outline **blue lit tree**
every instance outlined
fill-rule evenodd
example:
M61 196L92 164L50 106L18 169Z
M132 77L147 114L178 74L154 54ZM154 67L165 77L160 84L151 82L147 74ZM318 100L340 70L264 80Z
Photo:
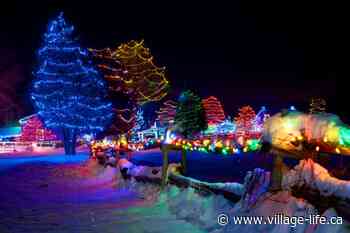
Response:
M107 86L92 65L89 59L87 50L81 48L73 36L74 27L66 23L62 12L58 17L49 23L47 31L44 35L44 42L42 47L38 52L38 67L34 73L35 78L32 88L32 99L37 110L46 127L54 130L59 133L62 137L66 154L75 154L75 150L76 140L78 136L87 133L92 134L96 134L102 131L111 121L113 117L112 106L106 99L107 93Z
M135 126L133 127L132 132L137 133L137 132L142 130L143 129L145 124L144 118L143 114L144 115L142 108L140 108L137 110L136 117Z

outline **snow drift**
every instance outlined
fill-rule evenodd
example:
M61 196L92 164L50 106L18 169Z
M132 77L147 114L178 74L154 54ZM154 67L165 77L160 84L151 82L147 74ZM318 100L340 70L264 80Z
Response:
M350 181L341 180L336 178L332 177L326 169L317 163L313 162L310 158L306 160L301 160L297 166L284 175L282 182L282 186L284 189L291 190L293 187L298 186L300 187L304 185L313 189L317 190L324 196L329 196L333 195L340 198L345 199L350 199Z
M331 232L337 233L346 232L346 227L348 224L345 220L343 225L309 225L305 224L301 225L265 224L234 224L233 219L234 216L260 216L267 217L282 213L288 216L300 216L309 217L310 214L317 214L317 210L305 200L293 197L289 191L284 191L273 194L266 192L262 193L256 201L247 208L247 201L243 197L239 202L234 203L226 199L221 195L215 195L215 194L203 196L195 188L180 188L176 186L168 185L165 190L161 191L159 185L149 183L137 182L133 177L127 180L123 180L120 175L118 186L119 189L126 189L137 194L141 198L147 201L153 206L165 206L177 219L184 220L197 226L206 232L215 233L242 233L261 232L284 233L295 232L316 233ZM220 214L225 214L229 216L229 224L225 226L221 226L217 223L217 219ZM338 216L334 209L329 209L322 215L329 216ZM214 184L220 187L226 187L221 184Z

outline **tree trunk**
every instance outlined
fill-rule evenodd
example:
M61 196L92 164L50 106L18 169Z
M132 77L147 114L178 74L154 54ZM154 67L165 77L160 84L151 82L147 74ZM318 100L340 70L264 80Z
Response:
M76 148L76 134L75 130L71 129L63 129L63 140L65 152L66 155L75 155L76 153L75 146Z

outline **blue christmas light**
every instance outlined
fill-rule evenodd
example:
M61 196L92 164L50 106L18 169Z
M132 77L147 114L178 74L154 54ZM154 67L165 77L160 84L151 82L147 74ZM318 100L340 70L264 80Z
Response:
M39 67L34 74L36 78L33 83L31 97L38 111L39 116L43 119L46 127L53 129L62 133L63 137L65 143L70 142L75 143L76 136L87 134L95 134L101 132L111 121L113 117L112 107L111 103L106 100L107 92L107 87L105 83L91 63L89 59L87 50L80 48L73 36L74 27L67 24L62 13L57 18L49 23L47 31L44 35L44 41L43 46L38 52ZM74 149L70 152L74 153Z

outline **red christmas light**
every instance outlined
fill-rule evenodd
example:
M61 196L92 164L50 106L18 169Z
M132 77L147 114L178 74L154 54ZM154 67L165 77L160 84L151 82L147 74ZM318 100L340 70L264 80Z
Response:
M212 96L202 100L202 104L204 108L206 116L207 123L210 124L217 124L222 122L225 120L225 116L223 108L220 102L216 97Z
M45 128L42 122L37 115L31 115L26 119L21 121L21 136L17 139L20 141L24 141L28 142L33 141L52 141L57 140L57 136L50 130Z
M253 124L256 116L256 114L252 107L248 105L249 106L243 106L243 107L239 109L239 112L237 117L235 117L235 121L237 129L237 134L249 135L253 128Z

